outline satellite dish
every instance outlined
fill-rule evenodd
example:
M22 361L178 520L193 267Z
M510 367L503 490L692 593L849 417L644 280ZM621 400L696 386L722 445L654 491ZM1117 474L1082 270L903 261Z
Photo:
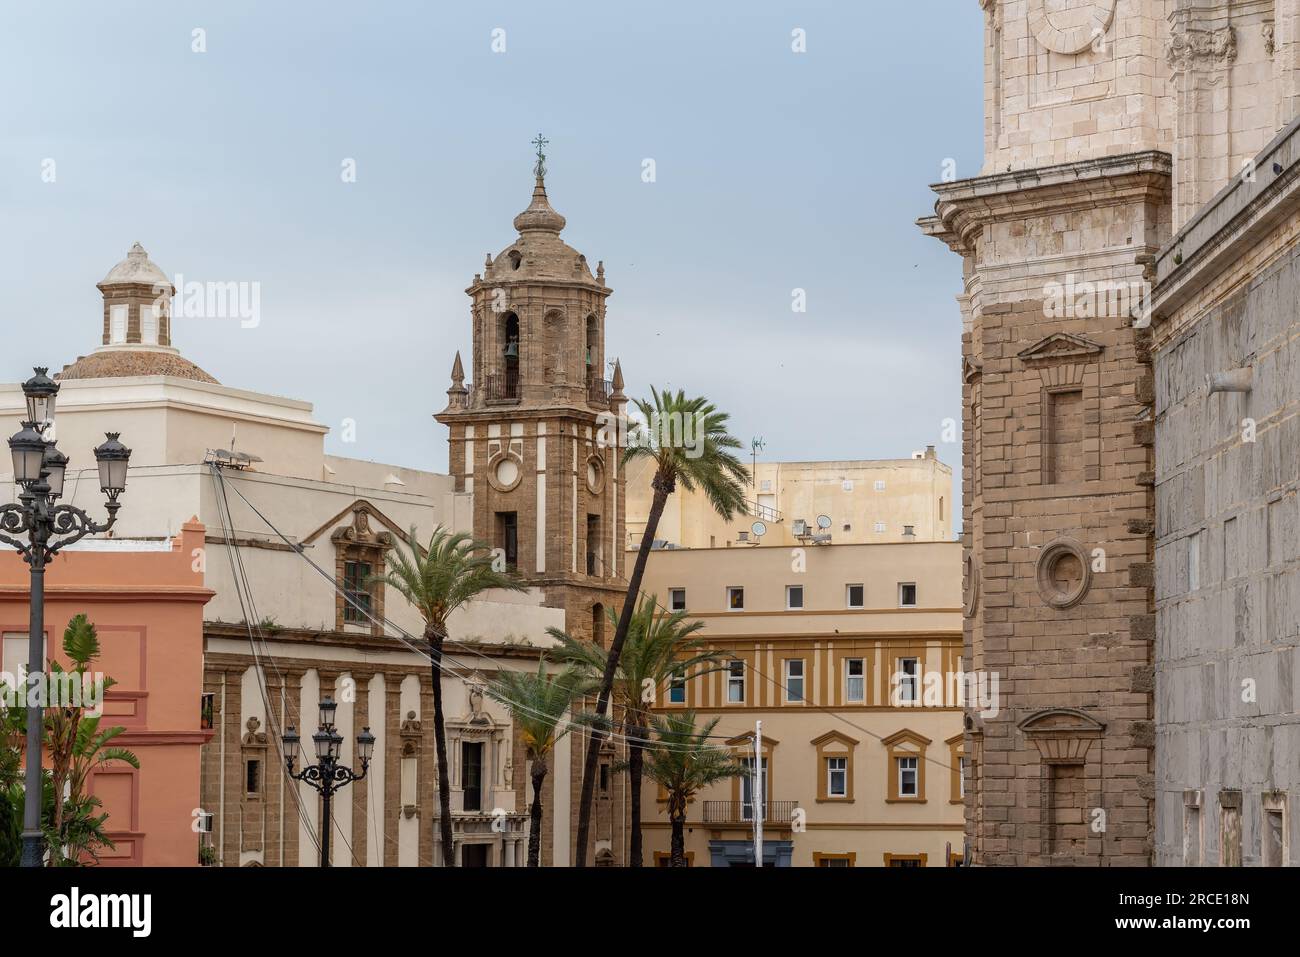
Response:
M761 521L755 521L750 528L755 537L761 537L766 534L767 528L766 524Z
M821 529L828 529L831 525L831 518L828 516L823 514L818 516L817 520L817 526Z

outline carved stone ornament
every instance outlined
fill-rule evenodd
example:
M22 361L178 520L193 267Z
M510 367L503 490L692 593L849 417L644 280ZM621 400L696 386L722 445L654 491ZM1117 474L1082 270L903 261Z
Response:
M1052 52L1065 55L1079 54L1096 44L1104 37L1114 18L1117 0L1028 0L1029 28L1031 33L1043 47Z
M1194 66L1226 66L1235 61L1237 54L1235 30L1229 26L1210 31L1190 30L1175 33L1167 42L1165 50L1167 61L1171 68L1184 70Z

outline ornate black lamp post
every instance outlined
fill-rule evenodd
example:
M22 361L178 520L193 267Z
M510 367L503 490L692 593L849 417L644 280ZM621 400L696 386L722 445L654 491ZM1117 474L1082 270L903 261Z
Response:
M317 758L316 764L305 766L300 772L295 770L295 761L300 747L300 737L293 726L289 726L282 737L284 758L289 775L296 780L304 781L321 793L323 798L322 833L320 845L321 867L330 867L331 805L334 792L351 783L365 778L376 740L367 725L356 738L357 754L361 767L360 774L339 763L343 739L334 726L334 716L338 705L327 696L319 704L319 730L312 736Z
M69 504L55 504L62 495L69 458L58 451L52 438L56 397L61 387L47 375L47 368L35 368L35 375L23 385L28 414L21 431L9 439L16 485L20 488L19 503L0 505L0 541L17 549L30 569L30 615L27 689L28 693L24 815L21 864L25 867L42 867L44 848L40 826L42 786L41 769L43 652L44 634L44 574L46 565L62 549L88 535L107 532L115 525L120 496L124 490L131 451L119 442L117 433L107 433L106 441L94 450L102 490L107 496L108 522L96 524L85 511ZM26 535L26 542L14 536Z

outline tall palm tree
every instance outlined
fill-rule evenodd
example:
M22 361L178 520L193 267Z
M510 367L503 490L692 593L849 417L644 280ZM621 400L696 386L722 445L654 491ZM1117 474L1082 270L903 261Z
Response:
M528 848L528 867L540 867L541 832L543 816L542 789L548 770L548 759L558 741L571 729L561 725L584 681L583 675L576 668L567 668L558 675L548 675L544 659L535 674L528 672L502 671L488 683L487 694L503 704L511 713L531 764L532 799Z
M725 653L707 648L703 640L693 636L704 627L703 621L685 622L686 612L659 611L656 596L644 596L632 618L612 689L612 700L621 717L619 723L628 740L628 759L631 822L629 866L640 867L643 863L641 820L641 789L645 742L650 733L649 720L658 689L675 678L702 675L717 669ZM547 632L561 644L546 653L553 659L574 665L593 677L603 675L609 652L596 642L576 639L556 629ZM611 608L607 613L612 624L617 621Z
M747 774L749 768L735 760L731 750L709 744L709 738L719 719L715 718L700 729L695 728L695 712L683 711L652 718L657 741L648 752L644 774L664 789L668 795L667 810L671 824L670 867L685 867L684 832L688 805L701 790L715 782Z
M638 597L645 568L668 496L681 484L688 492L700 488L718 514L728 521L745 507L745 489L751 473L733 451L742 448L741 442L727 432L728 414L719 411L705 397L687 398L683 392L659 391L652 387L652 400L635 401L645 424L631 428L621 464L648 458L654 465L651 507L605 665L595 713L606 715L615 675ZM585 759L576 840L578 866L586 866L595 782L600 748L606 733L599 723L593 729Z
M424 622L423 636L428 645L434 707L435 748L438 767L439 823L444 867L455 867L450 800L450 781L443 706L442 673L443 646L447 637L447 618L456 609L494 589L523 591L528 588L511 569L497 570L489 546L465 533L454 533L438 526L423 549L419 546L417 531L412 527L404 549L400 543L393 549L385 574L368 580L365 587L381 582L395 589L418 611Z

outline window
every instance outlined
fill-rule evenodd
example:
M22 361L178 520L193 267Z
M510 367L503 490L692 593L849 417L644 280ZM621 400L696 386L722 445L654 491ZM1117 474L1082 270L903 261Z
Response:
M814 867L856 867L856 852L836 853L813 852Z
M727 699L729 703L745 703L745 662L741 660L733 660L728 663L727 684Z
M496 547L501 550L506 566L511 569L517 568L518 558L518 528L516 512L496 512Z
M874 485L874 491L884 491L886 487L886 484L884 480L875 480Z
M886 867L899 867L918 868L926 866L927 856L925 853L920 854L902 855L886 853L884 856L884 862Z
M875 522L873 526L875 533L882 534L887 531L887 524L884 522Z
M246 794L252 796L260 794L261 776L260 759L250 759L245 762L246 774Z
M798 610L804 607L803 585L793 585L787 586L786 591L787 610Z
M949 749L949 764L951 779L950 795L949 802L955 804L962 803L965 793L968 764L964 749L964 733L959 733L944 741Z
M944 499L941 495L938 500L938 518L941 523L944 519Z
M669 588L670 608L671 611L682 611L686 610L686 588Z
M900 658L895 676L896 692L896 699L899 704L919 702L919 658Z
M142 343L149 345L157 345L159 337L159 315L157 306L150 303L142 303L139 307Z
M600 515L590 514L587 517L586 554L587 576L598 576L602 574L600 555L601 534L600 529Z
M215 693L205 692L200 695L200 730L209 730L214 729Z
M900 607L917 607L917 587L915 583L899 583L899 603Z
M686 678L684 673L679 671L673 673L670 678L668 699L669 703L676 704L684 704L686 701Z
M966 791L966 783L968 771L968 758L962 755L958 760L957 766L958 780L958 792L959 798L964 799Z
M602 793L609 793L609 765L603 762L600 766L600 781L599 788Z
M127 340L128 314L129 308L127 304L115 304L110 307L110 344L125 344Z
M906 537L915 537L915 529L914 525L904 525L903 530L903 535Z
M809 742L816 748L816 760L814 767L818 776L816 801L821 802L852 802L854 798L854 758L859 742L837 730L832 730Z
M744 588L739 586L730 586L727 588L728 610L744 610Z
M918 763L917 758L911 757L896 758L896 763L898 778L898 793L901 798L913 798L918 796Z
M910 729L902 729L881 742L888 750L887 764L888 772L884 776L886 783L886 803L906 802L921 803L926 801L926 753L931 740Z
M827 783L827 795L831 798L841 798L847 796L847 758L841 757L830 757L825 759L826 763Z
M805 682L804 659L789 659L784 662L786 699L786 703L796 703L804 701L804 686Z
M846 606L849 608L860 608L864 607L864 597L865 591L863 583L851 584L846 586Z
M850 703L862 703L865 699L865 681L864 658L850 658L845 661L845 700Z
M754 786L755 780L754 765L754 758L752 757L742 758L740 762L746 769L746 773L740 778L741 790L741 818L744 822L753 820L754 812ZM770 809L767 801L769 780L768 767L768 759L764 756L761 765L762 786L760 792L760 798L764 812L764 819L770 817Z
M343 586L345 599L343 613L343 619L346 624L369 624L372 611L373 598L367 586L373 570L370 562L347 559L344 563L344 579Z
M27 666L28 658L29 635L25 633L4 633L3 638L3 666L0 670L6 674L13 676L14 680L21 681L28 672ZM42 642L41 661L45 656L45 642Z
M464 811L481 811L483 803L482 787L483 781L483 745L479 743L462 743L462 768L463 806Z

